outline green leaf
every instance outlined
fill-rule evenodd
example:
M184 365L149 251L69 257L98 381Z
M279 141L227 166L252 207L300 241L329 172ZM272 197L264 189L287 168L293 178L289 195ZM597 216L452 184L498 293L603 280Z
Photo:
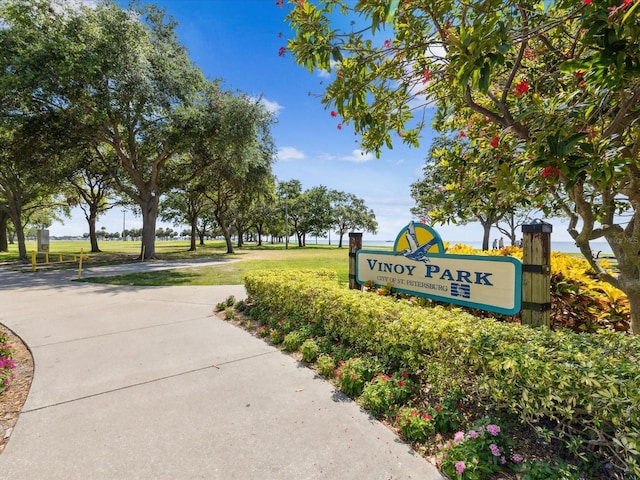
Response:
M399 4L399 0L391 0L386 13L386 22L388 23L392 23Z

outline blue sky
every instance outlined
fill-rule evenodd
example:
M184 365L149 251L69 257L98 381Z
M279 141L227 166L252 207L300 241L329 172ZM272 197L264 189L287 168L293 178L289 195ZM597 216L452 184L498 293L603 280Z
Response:
M299 179L305 189L320 185L358 195L375 212L379 227L377 235L365 234L365 239L393 240L397 234L412 218L410 210L414 203L410 195L410 184L419 179L431 138L431 132L424 132L420 149L412 149L397 142L393 149L384 151L379 159L360 150L357 137L349 126L338 129L339 118L333 118L318 99L330 77L319 72L311 73L296 64L288 53L280 57L278 52L291 34L284 17L289 7L279 8L273 0L156 0L155 4L163 8L178 21L178 34L193 60L210 79L221 78L228 89L236 89L253 96L260 96L277 117L277 123L272 130L278 150L278 159L272 168L279 181ZM482 241L482 231L478 223L462 227L434 226L445 241ZM51 235L81 235L89 229L79 210L65 225L55 224L50 229ZM114 210L99 219L98 228L104 226L109 232L122 231L123 210ZM141 220L128 211L125 215L127 228L140 228ZM554 240L569 239L564 229L555 227ZM126 7L130 1L122 0L118 4Z

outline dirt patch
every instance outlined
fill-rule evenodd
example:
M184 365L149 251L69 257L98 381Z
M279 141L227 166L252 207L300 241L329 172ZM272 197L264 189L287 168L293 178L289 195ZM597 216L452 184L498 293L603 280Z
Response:
M14 377L10 382L8 389L3 392L0 396L0 453L3 451L10 438L12 432L26 399L33 379L34 365L32 356L30 351L20 338L7 328L0 324L0 330L8 335L8 343L11 347L13 351L12 359L14 360L15 366L12 372Z

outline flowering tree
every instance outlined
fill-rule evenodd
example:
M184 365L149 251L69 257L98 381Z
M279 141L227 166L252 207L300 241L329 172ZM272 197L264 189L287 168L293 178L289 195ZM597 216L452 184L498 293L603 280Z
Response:
M535 181L519 164L517 155L521 154L509 140L496 141L498 129L490 124L487 119L477 114L461 115L441 111L434 121L434 126L443 133L433 141L423 172L423 178L411 185L411 193L417 204L411 211L416 215L429 218L432 223L445 223L464 224L477 221L483 226L482 249L488 251L491 228L502 223L512 224L510 231L498 227L514 243L516 239L514 220L516 213L519 218L527 217L523 212L542 207L544 199Z
M418 146L428 107L480 114L500 132L487 141L492 148L507 140L518 153L510 167L524 171L555 198L570 219L568 231L599 277L624 291L629 298L633 333L640 333L640 221L637 217L640 197L640 139L638 122L640 86L640 21L638 0L565 0L545 2L500 1L460 2L452 0L360 0L354 3L337 0L311 1L295 1L287 17L296 34L287 46L297 62L311 70L317 68L336 72L322 100L361 133L363 148L378 152L398 139ZM601 268L594 256L588 241L605 238L617 258L620 274L614 275Z

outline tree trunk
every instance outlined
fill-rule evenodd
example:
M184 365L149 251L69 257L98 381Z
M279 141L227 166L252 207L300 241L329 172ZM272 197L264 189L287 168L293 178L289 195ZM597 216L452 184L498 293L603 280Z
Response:
M338 248L342 248L343 246L343 238L344 232L341 230L339 233L339 241Z
M231 237L230 228L221 225L227 248L227 254L233 254L235 253Z
M12 214L11 216L16 234L18 243L19 259L23 261L27 261L28 260L26 248L26 244L25 239L24 230L21 223L21 216L18 212L17 214Z
M244 230L236 225L238 237L237 240L237 247L240 248L243 246L244 242Z
M89 228L89 235L91 247L91 252L96 253L101 252L98 245L96 230L97 213L97 209L94 205L90 205L90 212L88 217L86 216L88 222Z
M155 254L156 224L158 212L158 197L153 194L140 205L142 212L143 225L142 226L142 242L140 259L152 259L156 258Z
M193 219L192 218L191 224L190 243L190 247L188 251L196 251L196 238L198 234L197 229L197 218Z
M262 230L263 226L261 225L260 225L256 228L257 234L257 246L262 246Z
M8 252L8 244L7 225L9 218L9 216L7 212L3 210L0 210L0 252Z
M490 236L492 223L486 222L487 223L481 222L483 229L482 251L489 251Z

